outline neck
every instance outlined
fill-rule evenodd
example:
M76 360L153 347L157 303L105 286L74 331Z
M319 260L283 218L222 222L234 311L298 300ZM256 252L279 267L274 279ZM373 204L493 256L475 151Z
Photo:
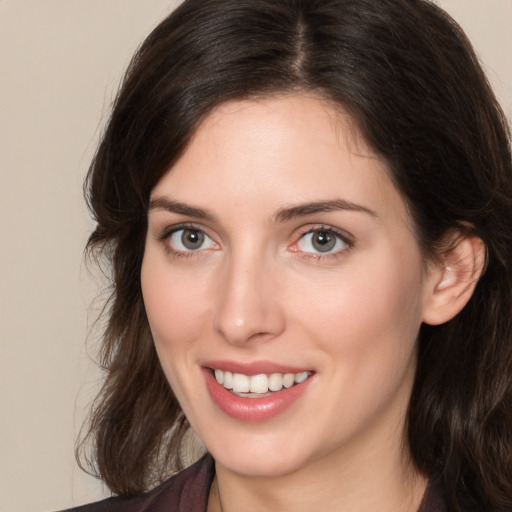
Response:
M310 464L291 474L268 477L250 477L234 473L217 462L216 467L216 476L211 489L208 512L231 512L243 510L247 512L259 512L263 510L270 512L282 512L292 510L296 512L310 512L311 510L355 512L417 512L427 484L427 479L414 469L408 458L398 453L394 459L381 458L381 454L370 449L367 458L362 460L360 451L358 457L359 463L355 465L348 454L341 460L345 461L340 464L340 454L334 453Z

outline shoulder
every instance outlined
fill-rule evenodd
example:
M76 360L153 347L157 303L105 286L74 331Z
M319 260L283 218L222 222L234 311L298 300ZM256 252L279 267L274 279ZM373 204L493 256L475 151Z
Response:
M204 512L206 509L209 491L214 475L214 461L210 455L206 455L191 466L167 480L151 491L133 498L112 497L101 501L69 509L65 512L197 512Z
M447 512L447 509L445 500L439 484L431 480L428 485L419 508L417 512Z
M448 512L456 509L465 512L482 512L488 509L476 501L473 496L468 493L464 495L458 496L459 503L453 507L448 505L445 492L443 491L443 487L439 481L430 480L419 508L417 512Z

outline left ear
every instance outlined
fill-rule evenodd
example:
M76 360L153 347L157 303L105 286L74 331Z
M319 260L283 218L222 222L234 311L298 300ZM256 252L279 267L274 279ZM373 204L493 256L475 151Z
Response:
M457 231L456 235L452 232L447 238L447 249L443 254L441 260L430 265L423 312L423 322L432 325L438 325L449 321L459 313L471 298L477 283L484 270L486 258L486 246L479 237L465 235Z

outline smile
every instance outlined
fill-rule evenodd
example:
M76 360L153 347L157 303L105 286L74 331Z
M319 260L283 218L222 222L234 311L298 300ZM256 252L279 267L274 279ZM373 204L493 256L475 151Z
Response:
M214 374L216 381L226 389L240 396L251 398L258 398L272 392L276 392L280 391L284 388L288 389L297 384L304 382L312 373L308 371L297 373L280 373L248 375L215 369Z
M308 371L297 368L288 368L266 362L247 364L238 364L234 362L213 362L203 366L203 373L207 389L213 402L223 413L237 420L252 422L259 422L271 419L276 416L284 413L310 389L318 379L317 371Z

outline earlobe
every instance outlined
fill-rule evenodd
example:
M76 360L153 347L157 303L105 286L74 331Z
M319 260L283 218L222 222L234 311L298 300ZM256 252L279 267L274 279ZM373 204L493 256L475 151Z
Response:
M472 296L477 283L483 272L486 259L486 249L482 240L474 236L462 236L452 237L452 242L449 249L444 254L441 263L430 269L423 314L423 322L432 325L437 325L447 322L457 315L464 307Z

